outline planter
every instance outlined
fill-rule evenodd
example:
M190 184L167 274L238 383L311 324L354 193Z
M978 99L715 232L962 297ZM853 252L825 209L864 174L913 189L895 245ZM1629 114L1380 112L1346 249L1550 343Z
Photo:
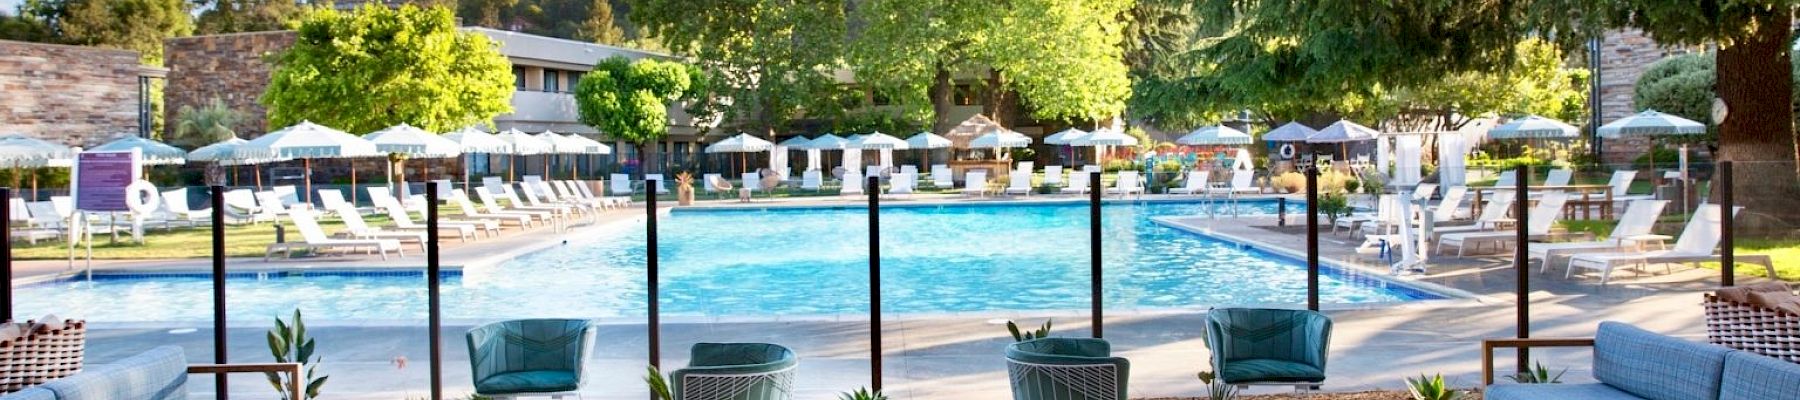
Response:
M678 187L677 194L678 205L683 206L689 206L693 204L694 200L694 193L693 189L683 186L685 187Z

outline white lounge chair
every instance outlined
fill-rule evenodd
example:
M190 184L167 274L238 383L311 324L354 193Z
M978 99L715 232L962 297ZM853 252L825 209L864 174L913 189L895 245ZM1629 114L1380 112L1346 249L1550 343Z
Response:
M1482 211L1472 223L1468 225L1437 227L1433 227L1434 242L1437 237L1446 234L1464 232L1475 232L1496 230L1512 208L1513 198L1501 198L1491 201L1483 207Z
M666 180L662 174L645 174L646 181L654 181L655 183L654 193L660 195L669 193Z
M1024 171L1031 172L1035 170L1035 162L1031 161L1021 161L1016 163L1016 167L1015 170L1020 170Z
M1639 252L1597 253L1571 255L1568 265L1571 277L1575 268L1601 270L1601 285L1605 285L1616 266L1623 265L1677 264L1682 263L1696 264L1700 262L1720 262L1720 256L1715 253L1721 239L1721 223L1723 216L1719 206L1714 204L1703 204L1696 211L1671 249ZM1758 264L1765 267L1769 277L1777 276L1770 257L1766 255L1740 255L1734 257L1736 262ZM1733 216L1743 208L1734 206Z
M863 176L868 177L883 177L885 174L886 168L879 166L870 165L872 166L865 166L864 172Z
M1032 185L1032 172L1028 170L1016 170L1009 173L1009 180L1008 185L1003 192L1005 194L1029 195L1034 189Z
M1116 194L1122 197L1128 195L1136 194L1141 196L1145 191L1144 184L1139 180L1139 175L1137 171L1120 171L1116 177L1114 186L1106 189L1106 194Z
M279 194L273 191L263 191L254 193L258 205L261 211L273 214L278 216L286 214L289 210L284 204Z
M1364 227L1383 225L1390 222L1397 222L1397 196L1392 194L1377 195L1374 213L1358 212L1338 217L1332 225L1332 234L1336 234L1339 228L1344 228L1351 238L1358 233L1369 233Z
M840 195L859 195L865 193L864 187L866 182L858 172L852 171L848 171L844 175L840 189Z
M931 166L932 183L934 187L941 189L954 188L954 173L946 164L935 164Z
M1250 170L1234 170L1228 186L1213 188L1208 191L1209 194L1233 196L1243 193L1254 194L1260 193L1261 189L1254 186L1254 171Z
M397 240L403 243L414 243L419 247L420 251L424 251L427 234L423 229L386 229L369 226L362 218L360 214L351 210L338 210L338 214L342 216L342 221L345 226L345 230L338 233L335 237L361 239L388 239Z
M1651 234L1657 218L1669 202L1660 200L1639 200L1630 202L1606 240L1576 242L1540 243L1531 245L1527 250L1529 259L1540 261L1540 272L1548 272L1548 268L1562 257L1584 253L1616 252L1626 250L1626 245L1641 246L1648 241L1661 241L1664 237Z
M265 257L266 262L277 252L284 252L284 258L290 258L295 250L307 250L316 251L330 249L366 250L372 253L379 252L383 260L387 260L387 252L392 251L404 258L404 252L399 241L391 239L342 239L329 237L318 224L312 212L305 209L293 209L287 214L300 234L302 241L274 243L267 246Z
M1654 195L1644 194L1629 194L1630 187L1637 173L1637 170L1618 170L1613 173L1608 183L1611 193L1613 202L1623 202L1637 200L1647 200L1654 199Z
M1207 193L1209 181L1210 171L1196 169L1188 171L1182 187L1168 189L1167 193L1172 194L1184 194L1188 195Z
M1059 165L1053 165L1044 167L1044 176L1042 184L1043 186L1053 188L1060 188L1064 182L1063 175L1063 167Z
M598 206L592 203L584 201L566 200L557 197L541 179L528 179L517 184L518 192L510 197L515 202L522 198L527 206L563 208L568 213L576 214L591 215L597 210Z
M762 177L760 173L756 172L749 172L745 173L742 173L740 179L742 180L744 188L749 190L752 197L759 191L765 191L766 189L762 188Z
M822 172L818 170L808 170L803 172L801 187L802 190L814 191L818 191L822 190Z
M1528 240L1540 240L1549 237L1568 197L1564 192L1545 192L1531 212L1530 217L1525 226ZM1494 244L1497 249L1504 248L1507 243L1513 243L1518 239L1517 231L1508 230L1504 231L1466 232L1449 233L1439 236L1437 244L1437 253L1442 254L1446 246L1454 246L1458 248L1458 258L1464 255L1471 249L1478 250L1483 244Z
M224 195L225 210L228 218L243 223L272 222L276 220L277 216L272 209L267 209L260 207L256 200L253 192L247 189L228 190Z
M179 188L161 192L163 209L174 216L190 222L197 225L203 222L211 223L211 207L198 210L191 209L188 200L188 188Z
M52 203L48 201L29 202L24 205L25 211L24 215L30 222L28 227L13 228L11 235L13 239L25 239L28 243L36 244L38 240L56 239L67 235L67 220L60 216ZM16 198L12 200L23 201Z
M507 201L503 209L514 210L539 211L548 212L559 218L567 216L573 212L572 206L564 205L545 205L534 202L528 203L514 190L512 185L507 184L495 177L489 177L483 179L483 187L478 189L485 189L490 196L481 200L484 204L493 207L503 207L497 202L488 205L490 199L498 200L503 199ZM480 196L480 190L476 193Z
M321 211L332 213L351 212L365 215L373 209L358 208L346 200L341 192L335 189L321 189L314 191L321 206Z
M528 208L509 208L501 206L495 198L494 194L484 187L476 187L475 192L486 214L503 214L525 215L539 222L550 223L562 217L554 211L544 209Z
M1453 221L1461 208L1461 204L1467 194L1468 190L1467 186L1454 186L1444 189L1444 195L1437 204L1426 209L1431 213L1434 223L1440 223Z
M1087 194L1091 188L1090 179L1090 174L1084 172L1070 173L1068 186L1060 189L1060 193L1065 194Z
M478 231L486 233L487 237L493 237L498 234L499 222L490 220L451 220L444 215L439 214L438 226L439 234L449 233L454 235L464 242L474 238ZM429 228L427 223L413 221L409 213L393 198L379 199L371 197L371 201L376 209L382 211L391 221L395 227L404 230L414 230L423 231Z
M528 228L532 226L534 218L531 214L511 213L492 213L486 212L477 207L462 189L454 189L450 200L459 206L462 212L462 218L481 221L492 221L498 223L511 223L522 228Z
M897 173L902 173L911 174L916 181L919 173L917 166L911 165L900 165ZM918 182L914 181L915 185ZM892 179L892 176L889 177Z
M274 186L272 190L280 201L279 205L284 209L290 209L297 205L305 204L311 206L299 197L296 187L292 185Z
M609 207L616 208L626 207L630 205L630 196L601 196L597 195L593 192L594 188L604 188L605 181L587 181L577 180L568 182L574 192L587 199L599 201Z
M1089 164L1091 165L1083 165L1081 172L1087 173L1098 172L1103 171L1099 165L1095 165Z
M989 192L985 171L967 171L964 176L964 187L961 192L966 195L979 196L983 196Z
M894 195L910 195L914 193L914 187L916 180L914 173L902 172L890 175L890 186L888 193Z
M1435 183L1420 183L1413 188L1412 195L1413 200L1418 201L1428 201L1435 195L1439 185Z

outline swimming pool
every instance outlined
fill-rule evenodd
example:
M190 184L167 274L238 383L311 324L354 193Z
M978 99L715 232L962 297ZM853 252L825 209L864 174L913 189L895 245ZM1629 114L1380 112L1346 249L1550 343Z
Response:
M866 208L773 208L769 209L678 209L662 220L660 233L661 309L669 316L778 316L859 314L868 310ZM882 208L883 308L891 313L940 313L1033 310L1079 310L1088 307L1088 209L1082 204L984 204ZM1154 216L1205 214L1211 205L1195 202L1110 203L1103 208L1106 306L1113 310L1305 302L1305 268L1298 260L1154 224ZM442 287L446 317L454 320L560 316L615 317L643 315L645 246L641 228L613 234L570 238L567 243L494 265L446 274ZM419 271L371 273L232 274L228 288L232 318L260 320L301 308L314 320L424 320L425 279ZM205 274L103 275L93 281L71 280L22 287L17 296L21 316L48 312L100 321L202 321L210 319L210 280ZM1439 297L1431 293L1352 272L1327 268L1321 280L1324 303L1396 302ZM1241 212L1273 213L1273 202L1243 202Z

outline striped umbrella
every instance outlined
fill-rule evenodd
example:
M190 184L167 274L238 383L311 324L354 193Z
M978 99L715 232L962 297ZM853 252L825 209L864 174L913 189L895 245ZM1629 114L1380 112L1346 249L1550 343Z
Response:
M1566 139L1579 137L1579 128L1556 120L1534 115L1522 118L1515 119L1490 130L1488 135L1494 139Z
M130 151L135 148L140 151L144 165L178 165L185 164L187 160L187 152L179 148L153 140L140 137L133 134L106 143L87 150L104 152L117 151Z
M930 162L932 149L939 149L952 147L954 143L951 139L933 133L928 131L922 131L906 139L909 148L922 151L920 162L920 167L921 171L926 170L927 164Z
M1317 133L1318 131L1297 122L1290 122L1267 132L1262 135L1263 140L1269 142L1303 142L1307 141L1309 137Z
M75 152L73 148L16 133L0 135L0 163L13 168L28 167L36 168L57 166L64 167L72 165ZM32 196L35 201L37 194L37 181L36 174L32 174Z
M1648 109L1637 114L1619 119L1598 128L1599 135L1604 138L1620 138L1636 136L1652 137L1654 136L1703 134L1708 129L1704 124L1677 116ZM1679 167L1681 179L1687 180L1687 167L1686 162L1687 144L1680 145L1679 154L1681 163ZM1655 158L1652 150L1649 167L1652 172L1651 180L1654 184L1659 177L1655 173ZM1686 192L1684 191L1684 207L1686 207Z
M550 143L514 128L497 133L494 137L503 142L507 143L506 151L501 153L509 155L508 170L508 180L514 180L515 176L514 172L516 160L524 156L550 153L554 149Z
M1223 125L1216 125L1197 129L1176 140L1176 144L1191 145L1250 145L1253 140L1249 134Z
M1043 143L1055 145L1067 145L1070 141L1088 134L1088 132L1072 127L1045 137Z
M444 135L444 137L458 144L464 156L463 160L464 168L463 179L464 187L470 187L470 170L467 155L472 153L491 154L505 154L511 146L507 143L502 141L493 135L470 126ZM491 168L491 157L487 160Z
M775 144L766 140L744 133L740 133L709 145L703 150L707 153L740 153L763 152L773 149ZM740 154L740 160L744 165L738 170L741 172L748 164L745 154Z
M355 135L306 121L266 134L236 148L233 156L242 159L269 160L284 158L297 158L302 160L305 171L304 182L306 201L310 202L312 173L310 161L315 158L350 158L379 156L383 154L376 148L375 144ZM353 192L356 182L356 166L351 162L350 175Z

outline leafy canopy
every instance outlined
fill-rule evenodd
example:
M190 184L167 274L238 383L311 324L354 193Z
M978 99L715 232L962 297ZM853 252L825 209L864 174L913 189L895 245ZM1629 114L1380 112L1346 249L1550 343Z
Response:
M846 33L844 2L840 0L631 0L630 18L676 52L694 57L707 77L708 87L722 101L697 103L707 107L695 111L695 115L723 114L722 119L757 130L773 130L801 116L842 110L841 101L851 94L830 75L841 67Z
M611 137L636 144L654 141L666 136L668 125L667 107L669 103L696 95L703 85L696 83L694 68L682 63L651 59L629 60L623 57L611 57L600 62L578 82L574 93L580 121Z
M481 34L458 31L452 12L442 7L421 8L408 5L395 8L367 5L349 13L322 7L308 12L299 24L297 43L279 56L271 82L260 101L269 108L270 128L286 126L306 120L354 133L370 132L399 123L406 123L438 133L489 121L496 115L512 111L510 100L514 90L509 61L498 52L496 44Z
M7 24L8 35L21 35L21 37L4 37L11 39L40 41L90 46L100 46L138 51L144 64L161 65L163 58L162 43L164 39L187 35L193 32L194 26L188 3L184 0L28 0L21 5L22 18Z
M303 15L304 7L295 2L288 0L195 0L195 4L201 5L204 10L196 19L197 32L201 34L216 34L281 30L287 29Z

